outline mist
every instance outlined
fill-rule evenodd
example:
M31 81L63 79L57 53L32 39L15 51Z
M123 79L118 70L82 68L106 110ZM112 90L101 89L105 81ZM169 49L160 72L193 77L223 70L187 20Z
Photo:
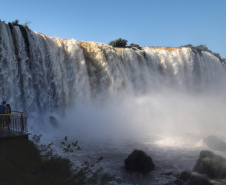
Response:
M119 100L108 100L101 102L92 101L92 103L80 104L66 111L65 119L61 123L59 127L61 134L69 135L84 140L103 140L114 141L122 139L137 140L153 135L170 136L199 136L204 137L212 134L224 136L225 131L226 109L226 101L225 97L218 93L209 93L205 92L199 93L192 93L176 91L163 91L165 92L152 93L141 96L124 96L124 98L119 98Z
M69 135L88 140L98 140L137 139L151 135L176 135L191 134L195 135L224 134L226 78L226 70L225 63L208 50L199 50L187 47L144 47L140 49L124 48L115 48L101 43L80 41L72 39L62 39L49 37L43 34L25 29L23 34L18 26L10 26L0 21L0 37L2 41L1 46L0 61L4 67L0 72L2 85L0 96L18 110L29 112L29 130L33 133L46 133L50 135Z

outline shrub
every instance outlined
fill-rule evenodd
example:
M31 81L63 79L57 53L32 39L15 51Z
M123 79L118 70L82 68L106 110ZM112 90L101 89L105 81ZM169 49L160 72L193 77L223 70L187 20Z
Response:
M210 51L208 52L212 51L208 49L206 45L198 45L200 46L196 46L195 48L203 51Z
M209 49L208 48L206 45L202 45L194 46L190 44L186 44L188 45L183 45L180 47L188 47L192 49L192 51L199 52L201 55L201 51L206 51L210 53L216 57L221 61L219 62L226 62L226 60L222 58L221 57L219 53L214 52Z
M15 26L19 26L19 20L17 18L16 20L11 22L11 24Z
M128 41L124 39L120 38L119 39L111 41L109 44L110 45L113 47L126 47Z
M129 46L129 47L134 48L141 49L141 47L137 44L131 43Z
M30 21L26 21L23 25L19 24L19 20L17 18L15 21L9 22L7 23L10 25L16 26L23 27L28 30L29 30L31 29L27 26L32 22Z
M30 21L26 21L22 26L27 29L29 30L30 29L28 25L32 22Z
M0 141L0 149L1 147L0 154L1 158L0 159L0 172L1 170L0 177L0 184L9 185L29 184L36 185L42 184L49 185L53 184L58 185L66 184L67 180L72 176L71 163L68 159L66 159L59 157L52 157L48 159L42 157L39 150L33 142L28 140L20 139L7 139Z
M194 46L191 44L186 44L188 45L183 45L180 47L188 47L192 48Z
M51 179L45 184L54 184L58 185L64 184L64 185L87 184L100 184L100 177L99 179L100 174L103 170L102 166L101 168L95 167L95 165L101 161L102 161L103 157L101 157L95 162L94 163L84 162L81 167L77 167L73 170L72 171L72 166L73 166L69 158L69 154L74 152L76 150L81 150L80 146L78 146L78 141L73 142L69 143L67 135L61 143L64 153L68 155L68 159L60 157L59 155L54 155L53 152L53 148L52 150L53 141L49 144L45 145L44 144L40 144L40 140L42 136L43 135L34 135L32 138L34 145L39 149L40 155L42 159L42 165L38 173L45 177ZM54 176L58 176L55 179Z

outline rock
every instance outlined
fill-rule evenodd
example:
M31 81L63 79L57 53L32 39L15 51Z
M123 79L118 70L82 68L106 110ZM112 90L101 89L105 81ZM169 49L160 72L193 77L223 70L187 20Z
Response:
M151 157L146 155L144 151L138 150L134 150L128 157L125 161L124 160L126 170L131 171L135 171L143 173L146 173L151 171L154 170L155 166L156 165L152 162L152 158Z
M161 174L164 175L169 176L173 175L173 172L172 171L168 171Z
M209 182L209 180L203 177L199 176L197 176L193 175L192 177L191 175L191 178L187 184L188 185L213 185L213 184Z
M121 184L121 182L122 184L121 179L117 178L115 175L107 174L109 173L104 173L101 178L101 184L109 184L111 182L116 182L117 184Z
M192 173L187 171L183 171L180 175L178 180L177 181L178 184L180 184L180 182L183 182L183 184L190 185L212 185L214 184L210 183L208 179L202 176L195 174Z
M217 155L212 152L207 150L204 150L200 152L200 155L197 161L195 167L194 165L193 171L198 172L201 174L206 174L208 177L213 178L225 178L226 176L226 160L222 157Z
M219 151L226 151L226 143L220 139L214 136L208 136L208 137L204 139L204 141L210 149L216 150Z
M180 175L180 179L184 181L187 181L191 178L192 174L191 173L187 171L183 171Z
M174 181L163 184L164 185L184 185L184 184L181 180L177 179L175 180Z
M49 122L55 127L59 126L58 125L58 121L54 116L50 116L49 118Z
M177 180L174 181L174 184L177 185L183 185L183 182L182 181L177 179Z

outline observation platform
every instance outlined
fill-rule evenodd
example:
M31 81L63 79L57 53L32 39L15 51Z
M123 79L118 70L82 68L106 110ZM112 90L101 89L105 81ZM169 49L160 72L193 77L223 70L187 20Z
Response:
M12 138L19 139L19 138L28 139L29 134L31 133L28 133L26 112L12 111L12 113L10 114L0 114L0 140L5 139L14 139ZM10 121L9 123L9 119L10 117Z

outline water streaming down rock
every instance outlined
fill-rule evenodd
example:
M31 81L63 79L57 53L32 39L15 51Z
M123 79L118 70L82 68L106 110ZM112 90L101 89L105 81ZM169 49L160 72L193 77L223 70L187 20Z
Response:
M89 101L98 97L105 98L111 98L123 93L134 95L146 94L152 92L157 92L164 88L175 89L185 91L209 91L225 87L226 83L226 71L225 64L220 62L219 59L210 53L204 51L200 52L186 48L143 47L142 50L135 50L127 48L115 48L101 43L91 42L77 41L73 39L69 40L49 37L43 34L27 30L21 26L11 26L0 21L0 97L8 102L10 102L15 109L22 110L29 110L29 113L57 112L74 105L79 101Z
M165 130L170 130L175 124L176 132L180 132L179 125L188 125L181 129L187 131L196 125L203 129L209 126L212 132L214 127L224 133L225 115L226 65L209 52L193 50L189 48L155 47L142 47L142 51L126 48L115 48L101 43L70 40L49 37L43 34L27 30L21 26L7 25L0 21L0 99L5 100L10 103L13 109L27 111L35 116L46 113L55 115L59 113L63 114L65 109L84 102L104 102L114 98L120 103L122 95L123 99L141 97L149 97L139 102L151 101L151 106L146 104L129 104L129 108L124 103L119 111L127 111L126 117L132 117L129 121L134 122L136 132L143 127L149 133L151 125L158 126L162 124ZM111 116L112 112L119 109L115 104L103 105L101 116L106 116L102 124L97 125L101 120L93 114L86 114L92 112L95 108L82 109L70 113L76 115L76 125L66 130L66 136L71 131L73 136L83 135L87 136L97 131L97 135L102 135L105 131L108 138L112 131L115 136L120 130L124 136L130 126L125 126L126 119L121 121L122 116L117 112ZM181 150L179 155L177 150L170 150L168 157L163 147L186 146L181 139L173 139L163 136L162 139L147 139L142 143L152 143L144 147L150 147L149 153L157 163L160 170L154 172L157 177L162 176L161 168L170 170L180 168L191 167L191 162L196 160L194 156ZM130 151L130 146L124 145L120 148L117 144L118 155L114 147L107 149L112 146L107 144L107 146L99 148L104 150L106 158L109 162L109 167L104 167L117 174L124 172L118 168ZM83 147L84 154L80 157L87 155L92 146L88 146L86 151ZM154 182L160 182L154 184L163 184L160 178L156 178ZM197 144L192 140L191 145L185 144L193 147ZM92 142L94 150L99 147ZM131 177L126 174L126 178L129 182ZM194 93L202 95L193 98ZM129 132L130 136L134 137L134 132ZM86 120L92 124L85 125ZM103 109L111 110L110 114ZM177 92L184 94L193 96L184 96ZM80 117L81 112L86 119ZM220 94L223 98L217 99ZM157 146L161 147L152 151ZM118 116L118 120L112 119ZM139 118L144 116L146 120ZM147 120L148 126L144 126ZM208 93L212 95L205 97ZM55 122L54 117L50 118ZM88 121L86 117L91 117ZM109 109L111 105L113 109Z

